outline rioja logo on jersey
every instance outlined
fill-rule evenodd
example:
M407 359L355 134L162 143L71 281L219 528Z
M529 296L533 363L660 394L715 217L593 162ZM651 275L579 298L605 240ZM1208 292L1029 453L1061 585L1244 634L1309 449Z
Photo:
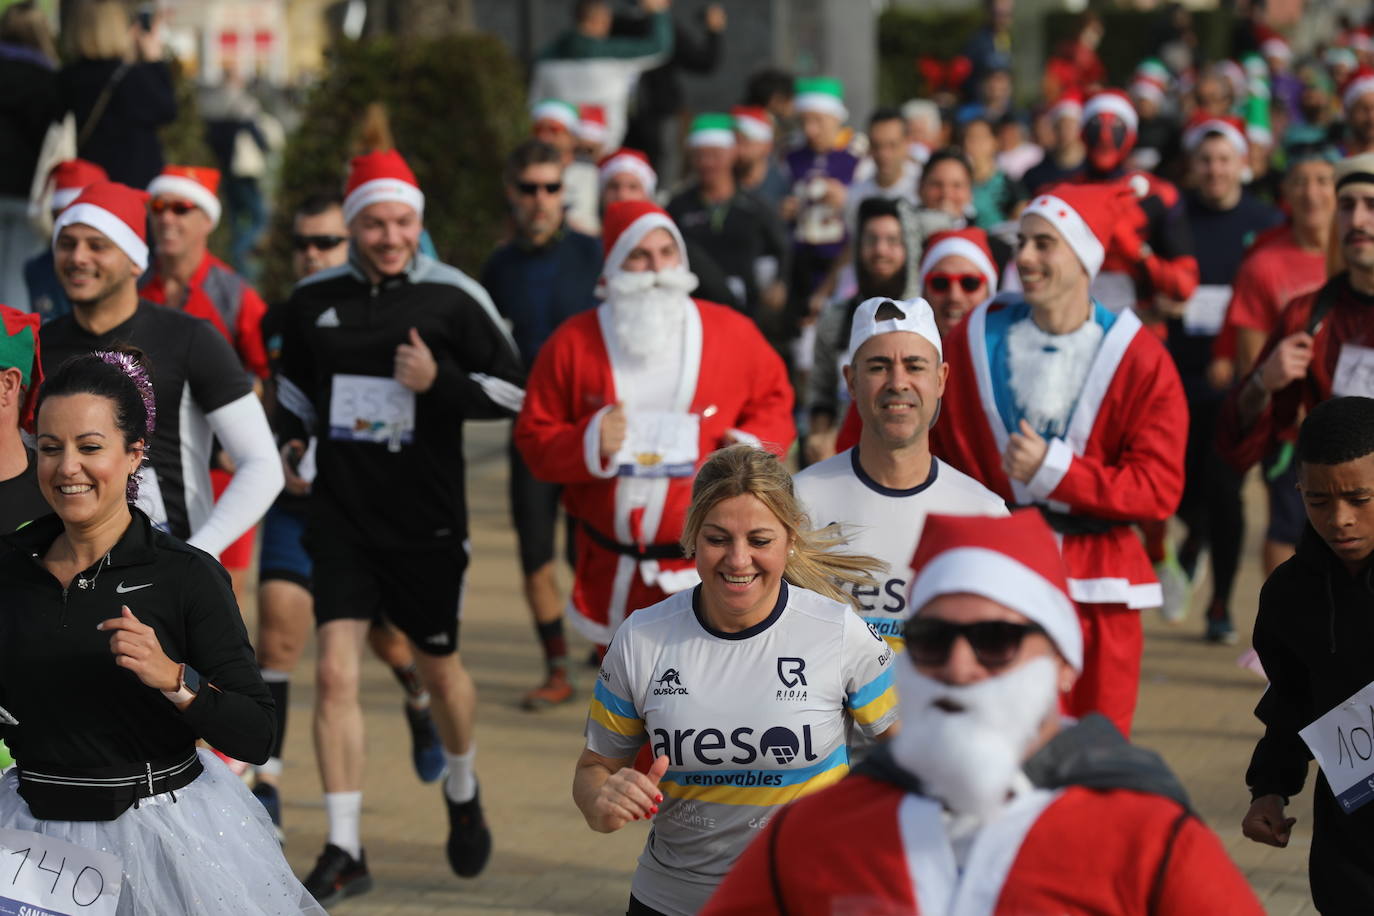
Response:
M807 681L804 671L806 664L804 659L796 657L778 657L776 665L776 671L783 688L775 691L775 701L804 701L808 698Z
M677 669L670 667L665 670L662 675L654 680L656 685L652 691L653 695L688 695L688 690L682 686L680 675Z

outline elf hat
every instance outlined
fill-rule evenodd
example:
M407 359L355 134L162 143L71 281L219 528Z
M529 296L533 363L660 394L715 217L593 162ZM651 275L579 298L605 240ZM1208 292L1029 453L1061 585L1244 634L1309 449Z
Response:
M570 103L561 100L551 99L545 99L534 104L531 109L531 118L532 122L550 121L559 124L566 130L571 131L575 130L581 119L578 109Z
M628 173L637 176L643 185L647 195L652 197L656 191L657 175L646 154L638 150L627 148L622 148L603 158L598 164L600 190L604 190L610 179L619 174Z
M848 112L843 102L844 91L842 83L837 79L828 77L797 78L793 103L794 109L798 115L808 112L818 112L831 115L842 121L848 119Z
M920 265L919 282L924 290L926 277L938 262L948 256L961 256L971 261L986 279L988 296L994 295L998 289L998 277L985 230L974 227L944 231L933 234L927 241L927 246Z
M763 142L771 142L774 138L774 130L772 117L766 109L760 106L752 106L738 105L731 109L735 130L748 139Z
M736 144L734 119L730 115L721 113L703 113L695 117L688 132L687 143L690 148L720 148L733 149Z
M941 595L964 593L979 595L1020 613L1042 628L1068 664L1081 672L1083 664L1082 631L1075 605L1069 594L1067 576L1055 536L1036 508L1026 508L998 518L933 514L927 517L911 565L916 572L909 604L919 616L930 602Z
M148 185L148 192L152 197L167 196L183 198L194 204L206 214L213 226L218 224L221 213L221 206L217 194L221 173L214 168L169 165Z
M864 343L872 337L895 332L906 332L913 333L923 338L933 345L939 359L943 360L942 345L933 310L927 301L919 297L907 300L895 300L884 297L876 297L865 300L858 308L852 320L846 363L852 365L858 351Z
M1261 147L1270 147L1274 145L1270 108L1270 95L1252 92L1245 105L1245 133L1248 141Z
M605 253L602 277L609 278L622 272L624 261L649 233L657 229L666 229L677 243L684 271L689 267L685 244L677 226L664 210L649 200L637 201L619 201L607 207L603 219L603 249Z
M1248 156L1248 143L1246 139L1246 124L1233 115L1220 117L1199 112L1186 125L1183 135L1183 144L1186 151L1193 154L1207 137L1218 134L1231 143L1234 149L1243 157Z
M1166 98L1164 88L1156 82L1147 78L1138 76L1129 84L1129 94L1132 98L1152 100L1158 104L1162 104Z
M100 181L87 186L55 219L52 237L54 247L62 230L67 226L77 224L85 225L103 234L131 260L139 273L147 269L149 252L146 236L148 193L116 182Z
M1347 80L1341 91L1342 104L1347 113L1357 99L1368 92L1374 92L1374 70L1363 67L1355 71Z
M32 433L37 397L43 378L40 356L39 339L41 316L36 313L25 313L0 304L0 369L18 368L22 377L21 384L25 390L24 401L20 409L19 426Z
M51 204L54 213L63 209L75 200L86 186L98 181L108 181L108 175L100 165L81 159L69 159L58 163L51 172L51 178L54 187Z
M599 105L582 105L579 109L579 119L576 129L576 136L582 141L599 145L604 144L608 136L605 108Z
M1118 184L1093 183L1089 184L1059 184L1034 197L1022 214L1022 221L1028 215L1038 215L1049 222L1071 248L1091 277L1095 277L1105 259L1106 247L1128 202L1134 206L1134 192L1128 187Z
M411 206L419 217L423 217L425 199L414 174L402 156L395 149L368 153L353 158L346 184L343 214L346 223L350 223L364 209L372 204L382 202L398 202Z
M1085 123L1097 115L1112 114L1125 125L1129 136L1134 137L1138 128L1138 115L1128 96L1118 90L1110 89L1097 92L1088 100L1084 108L1083 119Z

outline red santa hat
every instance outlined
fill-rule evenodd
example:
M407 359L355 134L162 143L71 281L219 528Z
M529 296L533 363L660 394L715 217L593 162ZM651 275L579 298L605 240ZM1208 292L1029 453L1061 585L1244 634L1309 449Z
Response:
M1190 153L1194 152L1208 136L1217 134L1228 140L1242 157L1248 156L1248 143L1246 137L1246 126L1241 119L1233 115L1221 116L1210 115L1204 112L1198 112L1188 121L1183 134L1183 144L1186 151Z
M213 225L217 225L221 215L221 205L217 196L221 172L212 168L174 165L166 165L162 173L148 185L148 192L152 197L169 196L182 198L194 204L206 214Z
M350 223L366 206L381 202L400 202L413 208L419 217L423 217L425 199L414 174L402 156L395 149L368 153L353 158L346 184L343 211L345 222Z
M734 117L735 130L751 141L771 142L774 138L773 120L767 109L761 106L738 105L731 108L730 114Z
M51 207L54 212L60 211L73 202L83 189L89 185L98 181L108 181L108 175L100 165L81 159L69 159L58 163L51 172L53 187Z
M937 232L929 238L920 266L919 283L924 291L926 277L940 260L949 256L961 256L971 261L987 281L987 290L989 297L998 291L998 276L986 232L980 228L971 227L963 229Z
M942 344L932 307L925 299L919 297L908 300L895 300L884 297L873 297L861 303L853 316L846 362L851 365L860 347L870 338L884 334L898 332L914 333L932 344L939 358L943 360Z
M1109 89L1097 92L1088 100L1084 108L1083 118L1085 122L1100 114L1110 114L1122 121L1130 135L1134 136L1138 128L1138 115L1133 104L1127 95L1119 90Z
M67 226L77 224L85 225L100 232L130 258L139 273L147 269L149 252L146 235L148 193L116 182L103 181L90 184L56 217L52 238L54 247L62 230Z
M582 141L599 145L604 144L608 136L606 113L603 106L585 104L579 107L579 120L576 127L576 136Z
M1370 92L1374 92L1374 71L1366 67L1360 67L1346 81L1341 90L1342 104L1347 113L1356 100L1361 96Z
M612 177L624 173L629 173L638 177L644 186L646 192L650 197L656 192L657 175L646 154L636 149L622 148L603 158L598 164L600 189L603 190Z
M1053 123L1064 117L1070 117L1079 122L1083 120L1084 107L1082 93L1077 90L1069 90L1061 95L1047 110L1047 118Z
M1134 192L1126 185L1110 183L1059 184L1034 197L1022 213L1022 221L1028 215L1036 215L1045 219L1058 231L1086 269L1090 277L1095 277L1105 259L1106 247L1114 233L1116 223L1123 215L1124 201L1129 198L1134 205Z
M684 241L677 226L664 210L649 200L634 201L619 201L607 207L603 220L603 249L605 253L602 276L608 278L621 272L624 261L649 233L657 229L666 229L676 242L681 256L683 269L689 266Z
M32 433L38 392L43 379L39 343L41 316L36 313L26 313L0 304L0 369L17 368L21 373L21 385L25 391L24 400L20 407L19 426Z
M1260 43L1259 48L1262 55L1267 58L1276 58L1286 62L1292 60L1292 51L1288 41L1276 32L1268 31Z
M1068 664L1081 672L1083 664L1082 631L1075 605L1070 597L1065 569L1055 536L1036 508L1026 508L1001 518L932 514L927 517L911 564L915 575L909 604L918 616L932 600L942 595L964 593L980 595L1016 611L1042 628Z

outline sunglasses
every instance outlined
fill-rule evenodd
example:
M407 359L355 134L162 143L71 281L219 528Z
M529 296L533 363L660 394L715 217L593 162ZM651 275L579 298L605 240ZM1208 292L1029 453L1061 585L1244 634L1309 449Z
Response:
M314 248L323 251L330 251L347 241L347 236L329 235L309 235L293 234L291 241L293 248L298 251L304 251L310 248Z
M189 202L155 197L151 201L149 205L152 212L158 214L169 211L178 216L184 216L196 208L195 204Z
M520 194L527 196L534 196L542 188L547 194L551 195L559 193L562 189L564 183L560 182L554 182L541 183L533 182L517 182L516 187Z
M973 293L979 290L985 283L985 278L980 274L956 274L940 272L927 274L926 281L932 291L939 293L946 293L950 291L953 283L957 282L965 293Z
M1011 663L1019 653L1024 638L1031 633L1045 633L1044 628L1035 624L1024 624L1005 621L986 621L969 624L959 624L916 616L905 624L904 637L907 651L916 665L923 667L938 667L947 663L955 640L961 636L968 642L978 663L988 670L1000 669Z

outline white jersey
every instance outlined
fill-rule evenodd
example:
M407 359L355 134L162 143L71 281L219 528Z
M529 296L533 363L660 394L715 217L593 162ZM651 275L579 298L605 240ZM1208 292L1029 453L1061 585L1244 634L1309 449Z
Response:
M847 774L846 723L849 716L869 736L881 734L896 720L897 708L890 667L893 651L844 604L784 582L770 617L743 632L725 633L711 629L698 609L700 588L680 592L627 618L615 634L596 682L586 732L588 749L614 759L632 757L648 739L654 757L668 755L670 765L660 784L663 799L631 885L634 897L653 909L675 916L689 916L702 908L725 874L777 807L834 783Z
M929 476L923 484L903 491L881 486L862 469L857 446L807 468L795 476L795 489L815 527L838 523L849 542L848 549L877 558L887 564L887 573L878 575L880 585L851 587L862 617L895 648L903 646L902 627L912 611L906 606L912 578L911 562L928 514L1005 516L1009 513L1002 498L946 463L932 457Z

